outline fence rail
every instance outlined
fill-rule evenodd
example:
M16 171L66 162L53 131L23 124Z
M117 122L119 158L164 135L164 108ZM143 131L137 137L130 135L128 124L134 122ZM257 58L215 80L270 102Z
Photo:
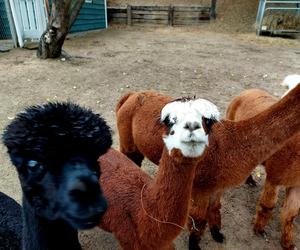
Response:
M108 20L110 23L131 25L138 24L145 24L168 25L196 25L215 18L215 1L217 0L212 0L212 4L210 7L206 6L144 6L133 6L129 5L126 7L108 7Z

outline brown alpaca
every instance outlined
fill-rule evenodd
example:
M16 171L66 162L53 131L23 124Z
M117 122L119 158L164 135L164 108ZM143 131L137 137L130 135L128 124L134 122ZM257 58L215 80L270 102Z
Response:
M108 209L103 217L100 227L107 231L111 232L115 235L123 249L132 250L174 249L172 242L180 232L186 223L189 209L189 202L191 198L192 186L196 167L207 144L210 126L203 127L197 120L202 116L204 120L208 120L212 117L218 116L218 112L215 106L208 102L204 105L199 105L194 101L183 101L179 100L166 105L161 113L161 119L167 126L160 124L158 115L156 122L157 126L166 134L163 139L165 144L159 166L159 170L154 180L139 168L133 162L120 152L112 149L106 154L100 157L99 162L102 174L100 180L104 194L108 201Z
M300 206L300 133L296 133L292 138L288 139L282 148L275 153L263 163L266 171L266 179L263 191L259 202L257 208L254 230L257 233L264 233L264 229L267 223L272 218L272 211L276 204L277 199L280 186L286 187L286 195L283 206L281 209L281 216L282 232L281 243L283 248L291 250L294 249L293 238L293 222L298 213ZM227 110L227 118L236 121L250 118L268 108L275 103L276 103L277 99L273 97L265 91L254 89L245 91L233 99Z
M247 120L236 122L225 120L212 126L212 132L209 138L209 146L200 161L194 178L190 214L194 221L189 220L188 226L190 231L189 249L199 249L198 244L208 221L212 235L219 242L223 242L223 236L220 232L221 224L219 210L221 205L219 201L220 196L224 190L241 184L249 175L255 166L269 157L283 144L285 140L297 132L300 128L300 85L284 98L263 112ZM143 93L132 93L125 96L121 99L116 108L117 122L120 138L120 150L140 165L145 156L157 165L162 152L163 144L161 137L163 131L155 124L160 111L165 104L173 98L149 92Z

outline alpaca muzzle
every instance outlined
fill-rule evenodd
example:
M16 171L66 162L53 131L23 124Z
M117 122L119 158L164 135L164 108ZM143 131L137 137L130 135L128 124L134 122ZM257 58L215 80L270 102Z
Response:
M100 187L99 180L100 175L98 171L93 171L91 164L87 162L81 160L79 161L73 161L70 163L65 164L66 168L64 175L66 179L66 185L62 186L63 190L63 194L61 202L63 207L65 207L65 217L74 228L79 229L88 229L94 227L99 224L103 215L107 209L107 201L103 195Z

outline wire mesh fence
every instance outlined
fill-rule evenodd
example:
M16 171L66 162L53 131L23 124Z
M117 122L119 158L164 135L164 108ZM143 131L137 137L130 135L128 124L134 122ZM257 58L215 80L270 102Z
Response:
M0 0L0 40L10 39L12 38L7 15L6 8L4 0Z

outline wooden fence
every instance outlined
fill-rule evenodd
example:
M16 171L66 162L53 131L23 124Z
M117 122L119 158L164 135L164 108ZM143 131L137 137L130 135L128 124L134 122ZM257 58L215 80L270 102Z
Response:
M129 25L140 24L168 25L196 25L215 18L215 4L216 0L212 0L212 5L208 7L200 6L133 6L129 5L126 7L108 7L108 22L116 24L125 24Z

